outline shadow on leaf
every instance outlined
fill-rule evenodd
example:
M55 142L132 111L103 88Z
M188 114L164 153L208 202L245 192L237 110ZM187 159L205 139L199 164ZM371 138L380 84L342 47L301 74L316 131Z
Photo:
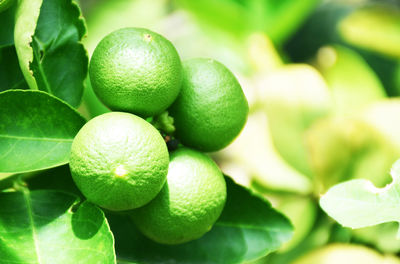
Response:
M74 233L78 238L86 240L91 238L96 235L99 231L104 222L104 218L101 210L91 203L89 202L83 202L78 208L76 212L72 216L71 221L72 229Z

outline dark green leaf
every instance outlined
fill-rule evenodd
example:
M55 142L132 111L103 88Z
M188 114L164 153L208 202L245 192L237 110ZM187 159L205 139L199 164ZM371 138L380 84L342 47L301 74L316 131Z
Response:
M70 171L69 165L64 165L62 166L46 170L32 177L23 178L25 183L30 190L44 190L42 189L51 190L58 190L74 194L82 198L84 198L83 194L79 190L75 184L72 178Z
M314 56L317 50L322 46L335 43L342 43L337 31L337 24L356 7L350 3L346 3L345 1L325 1L318 6L318 7L309 17L302 26L291 38L285 45L284 49L293 62L300 62L309 61L310 58Z
M0 47L0 92L10 89L27 89L29 88L25 80L20 68L17 56L14 45L9 45L11 46L6 46Z
M0 92L0 172L24 172L38 170L57 166L68 163L70 149L72 141L76 134L83 125L85 121L74 109L60 100L44 92L38 91L8 90L10 91Z
M5 46L13 45L14 43L14 39L13 35L14 29L14 23L15 25L14 19L16 8L16 0L13 5L8 9L0 14L0 47Z
M255 259L265 255L277 249L292 236L292 226L284 216L274 210L268 202L254 195L249 191L236 184L230 179L226 177L227 183L227 203L221 216L210 232L197 240L177 246L168 246L155 243L145 237L136 229L128 216L110 214L107 218L116 239L116 249L118 258L127 263L137 262L142 263L238 263L243 261Z
M85 50L80 41L85 34L86 30L79 8L75 1L67 0L28 0L22 0L19 5L16 16L15 41L17 52L22 70L30 88L42 90L50 93L62 99L75 107L79 105L83 94L84 80L87 74L88 58Z
M0 92L10 89L27 89L28 86L24 78L19 65L18 59L14 45L14 20L17 4L16 6L16 0L13 5L8 9L0 14L0 81Z
M115 263L115 255L113 245L113 238L106 220L101 210L89 202L83 202L74 213L73 210L77 203L77 197L66 193L54 191L34 191L30 192L26 191L17 192L0 192L0 231L1 235L0 244L0 263L60 264L71 263Z

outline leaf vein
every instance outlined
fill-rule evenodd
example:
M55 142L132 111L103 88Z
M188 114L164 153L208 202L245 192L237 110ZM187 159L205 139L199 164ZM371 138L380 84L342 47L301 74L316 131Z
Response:
M35 252L37 257L38 263L41 263L40 256L40 251L38 243L37 234L34 224L33 213L33 211L30 198L28 197L29 195L28 191L23 191L23 195L26 203L28 212L29 220L32 232L32 235L35 246Z
M0 138L10 139L27 140L45 141L56 142L72 142L73 140L72 138L68 139L64 138L57 138L39 137L19 136L9 135L1 135L0 133Z

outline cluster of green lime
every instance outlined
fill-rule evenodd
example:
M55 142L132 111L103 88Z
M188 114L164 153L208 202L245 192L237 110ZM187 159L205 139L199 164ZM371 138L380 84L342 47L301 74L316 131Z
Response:
M89 121L80 131L73 142L70 160L71 173L76 184L89 201L109 210L118 211L129 210L136 225L146 236L158 242L168 244L177 244L189 241L200 237L210 230L222 211L226 200L226 184L222 173L213 160L201 151L215 151L225 147L238 135L245 123L248 112L248 104L239 83L231 72L219 62L209 59L192 59L182 63L177 52L172 43L160 35L146 29L136 28L125 28L113 32L100 41L91 58L89 73L93 89L100 100L114 112L104 114ZM180 142L177 148L169 151L166 142L173 137Z

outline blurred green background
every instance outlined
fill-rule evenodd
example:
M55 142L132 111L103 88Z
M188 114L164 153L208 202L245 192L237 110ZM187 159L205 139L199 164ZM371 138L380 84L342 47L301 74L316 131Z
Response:
M222 62L236 74L249 101L251 111L246 126L234 143L225 150L212 154L224 172L240 183L267 197L275 207L289 217L295 228L294 238L280 250L255 262L276 264L375 263L400 263L400 240L396 240L398 224L390 223L354 230L342 227L324 213L319 206L319 197L335 184L351 179L362 178L371 180L378 188L391 182L390 167L400 156L400 100L396 98L400 93L400 2L396 0L367 1L363 0L332 1L304 0L81 0L80 4L88 26L88 33L84 43L90 55L100 39L115 29L128 26L145 27L160 33L172 41L183 59L195 57L212 57ZM83 103L80 109L88 118L108 111L94 96L88 80Z

